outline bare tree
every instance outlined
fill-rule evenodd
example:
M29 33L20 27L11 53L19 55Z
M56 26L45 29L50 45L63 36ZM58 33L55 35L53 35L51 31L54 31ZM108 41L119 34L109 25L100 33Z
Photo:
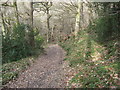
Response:
M50 36L50 20L51 16L50 13L50 9L52 5L52 2L42 2L41 4L45 7L45 11L47 15L47 42L49 42Z

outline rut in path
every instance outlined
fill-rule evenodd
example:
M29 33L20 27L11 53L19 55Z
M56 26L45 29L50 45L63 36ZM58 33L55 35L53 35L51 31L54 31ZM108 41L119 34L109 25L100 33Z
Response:
M63 60L65 55L65 52L60 46L56 45L51 45L46 49L46 53L48 54L40 56L33 65L34 66L32 66L27 70L20 75L17 80L13 81L8 84L8 87L13 88L64 88L65 86L65 75L64 68L65 64Z

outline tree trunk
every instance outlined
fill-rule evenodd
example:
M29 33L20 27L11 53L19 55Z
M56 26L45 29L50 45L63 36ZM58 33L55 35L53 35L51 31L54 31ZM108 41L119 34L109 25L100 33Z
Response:
M17 24L17 26L20 22L19 21L19 14L17 4L16 0L14 1L15 13Z
M1 29L6 33L4 34L8 33L5 31L7 31L6 28L5 21L4 20L3 13L1 11L1 16L2 24L3 28Z
M74 33L76 37L80 29L80 18L81 14L80 16L81 11L80 13L82 4L81 0L78 0L78 5L76 17L75 26L75 32Z
M53 26L51 32L51 41L54 41L54 32L55 26Z
M34 47L35 45L34 38L34 32L33 28L34 30L33 23L33 1L31 0L30 5L30 43L31 47L35 48Z
M49 23L50 19L49 21L50 18L49 11L48 7L46 11L47 11L47 42L49 42L49 37L50 39L49 35L50 37L50 21Z
M2 11L2 6L0 10L2 25L2 32L3 30L4 34L7 34L8 33L8 29L6 25L4 15Z
M89 17L89 23L91 26L93 18L92 11L92 4L90 3L88 3L88 7Z

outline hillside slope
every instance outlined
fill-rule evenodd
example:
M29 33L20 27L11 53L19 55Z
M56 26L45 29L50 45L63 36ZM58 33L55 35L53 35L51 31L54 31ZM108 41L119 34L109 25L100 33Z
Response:
M120 86L120 79L119 75L120 69L119 67L120 63L120 42L120 38L113 38L115 39L110 38L109 40L103 42L97 41L97 34L96 37L94 32L87 29L85 30L80 31L77 37L77 39L74 39L74 37L72 37L69 39L59 44L67 51L67 55L65 59L69 61L69 65L75 69L77 71L71 79L69 80L68 87L72 87L76 88L81 87L87 87L91 88L96 87L102 88L104 87L108 87L112 88Z

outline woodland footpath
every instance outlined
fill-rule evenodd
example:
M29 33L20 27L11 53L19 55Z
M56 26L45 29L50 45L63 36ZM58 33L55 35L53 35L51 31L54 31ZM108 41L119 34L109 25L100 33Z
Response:
M1 40L0 47L2 52L0 52L2 61L2 65L0 77L0 81L2 86L7 88L11 87L18 88L22 87L29 88L90 88L119 88L120 84L120 39L120 2L92 2L84 0L68 0L68 2L62 2L42 1L34 2L30 0L26 2L20 2L16 0L12 1L8 1L0 2L0 20L1 36Z

